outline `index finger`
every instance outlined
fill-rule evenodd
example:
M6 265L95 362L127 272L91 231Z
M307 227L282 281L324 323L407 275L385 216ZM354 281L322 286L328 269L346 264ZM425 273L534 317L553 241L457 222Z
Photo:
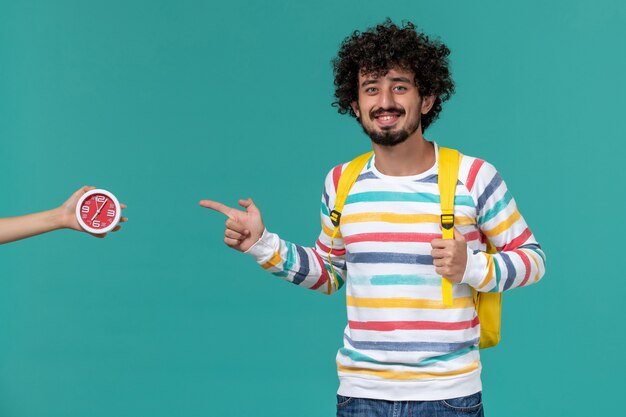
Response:
M82 187L76 191L75 191L74 195L76 195L81 196L87 192L96 188L97 187L91 186L84 186Z
M438 239L433 239L431 242L431 247L441 249L447 247L448 243L450 240Z
M216 201L210 200L202 200L198 203L203 207L208 208L219 212L225 215L229 218L233 216L233 215L236 210L228 206Z

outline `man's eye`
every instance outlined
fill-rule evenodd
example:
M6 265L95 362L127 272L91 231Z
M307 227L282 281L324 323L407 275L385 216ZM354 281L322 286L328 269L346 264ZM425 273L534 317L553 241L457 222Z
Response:
M396 86L395 89L397 91L404 92L408 90L408 88L404 86Z
M365 92L368 94L372 94L378 91L377 90L375 87L369 87L365 89Z

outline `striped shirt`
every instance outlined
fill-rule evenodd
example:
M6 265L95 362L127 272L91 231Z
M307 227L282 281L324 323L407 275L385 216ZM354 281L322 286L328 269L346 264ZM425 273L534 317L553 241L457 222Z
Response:
M481 390L479 343L480 325L474 306L471 290L500 292L538 282L544 273L545 256L519 211L503 180L492 165L474 157L462 156L455 196L455 226L465 237L468 247L468 260L462 282L453 286L453 306L443 306L440 275L436 274L431 253L431 240L441 237L439 191L437 181L437 163L427 171L415 176L391 177L377 171L373 156L361 172L346 201L341 219L340 235L334 239L332 260L334 269L340 279L339 288L345 284L348 322L344 332L343 344L336 357L340 385L338 393L344 396L400 401L413 400L438 400L469 395ZM326 293L331 272L327 255L333 226L328 214L333 210L338 180L347 163L333 168L326 178L321 207L322 230L314 248L303 247L283 240L266 230L262 237L248 252L269 272L300 286ZM486 254L487 239L498 249L496 254Z

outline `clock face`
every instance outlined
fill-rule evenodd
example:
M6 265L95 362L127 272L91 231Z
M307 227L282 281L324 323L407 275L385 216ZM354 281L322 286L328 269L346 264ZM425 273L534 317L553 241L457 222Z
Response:
M121 208L118 201L114 195L105 190L99 189L95 189L84 194L79 201L76 208L76 213L77 219L82 228L89 232L98 234L105 233L113 229L119 223L121 212Z

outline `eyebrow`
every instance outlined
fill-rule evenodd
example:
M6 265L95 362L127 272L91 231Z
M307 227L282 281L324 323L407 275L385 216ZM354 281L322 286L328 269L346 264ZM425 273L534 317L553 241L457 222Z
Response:
M394 77L389 80L393 82L398 82L411 83L410 79L406 77L398 76L400 77ZM361 84L362 87L378 83L379 79L380 78L373 78L363 81Z
M392 80L390 81L397 82L402 82L411 83L411 80L409 78L405 77L394 77L390 79Z
M365 86L373 84L376 84L378 82L378 78L371 78L373 79L368 79L362 82L361 85L362 87Z

